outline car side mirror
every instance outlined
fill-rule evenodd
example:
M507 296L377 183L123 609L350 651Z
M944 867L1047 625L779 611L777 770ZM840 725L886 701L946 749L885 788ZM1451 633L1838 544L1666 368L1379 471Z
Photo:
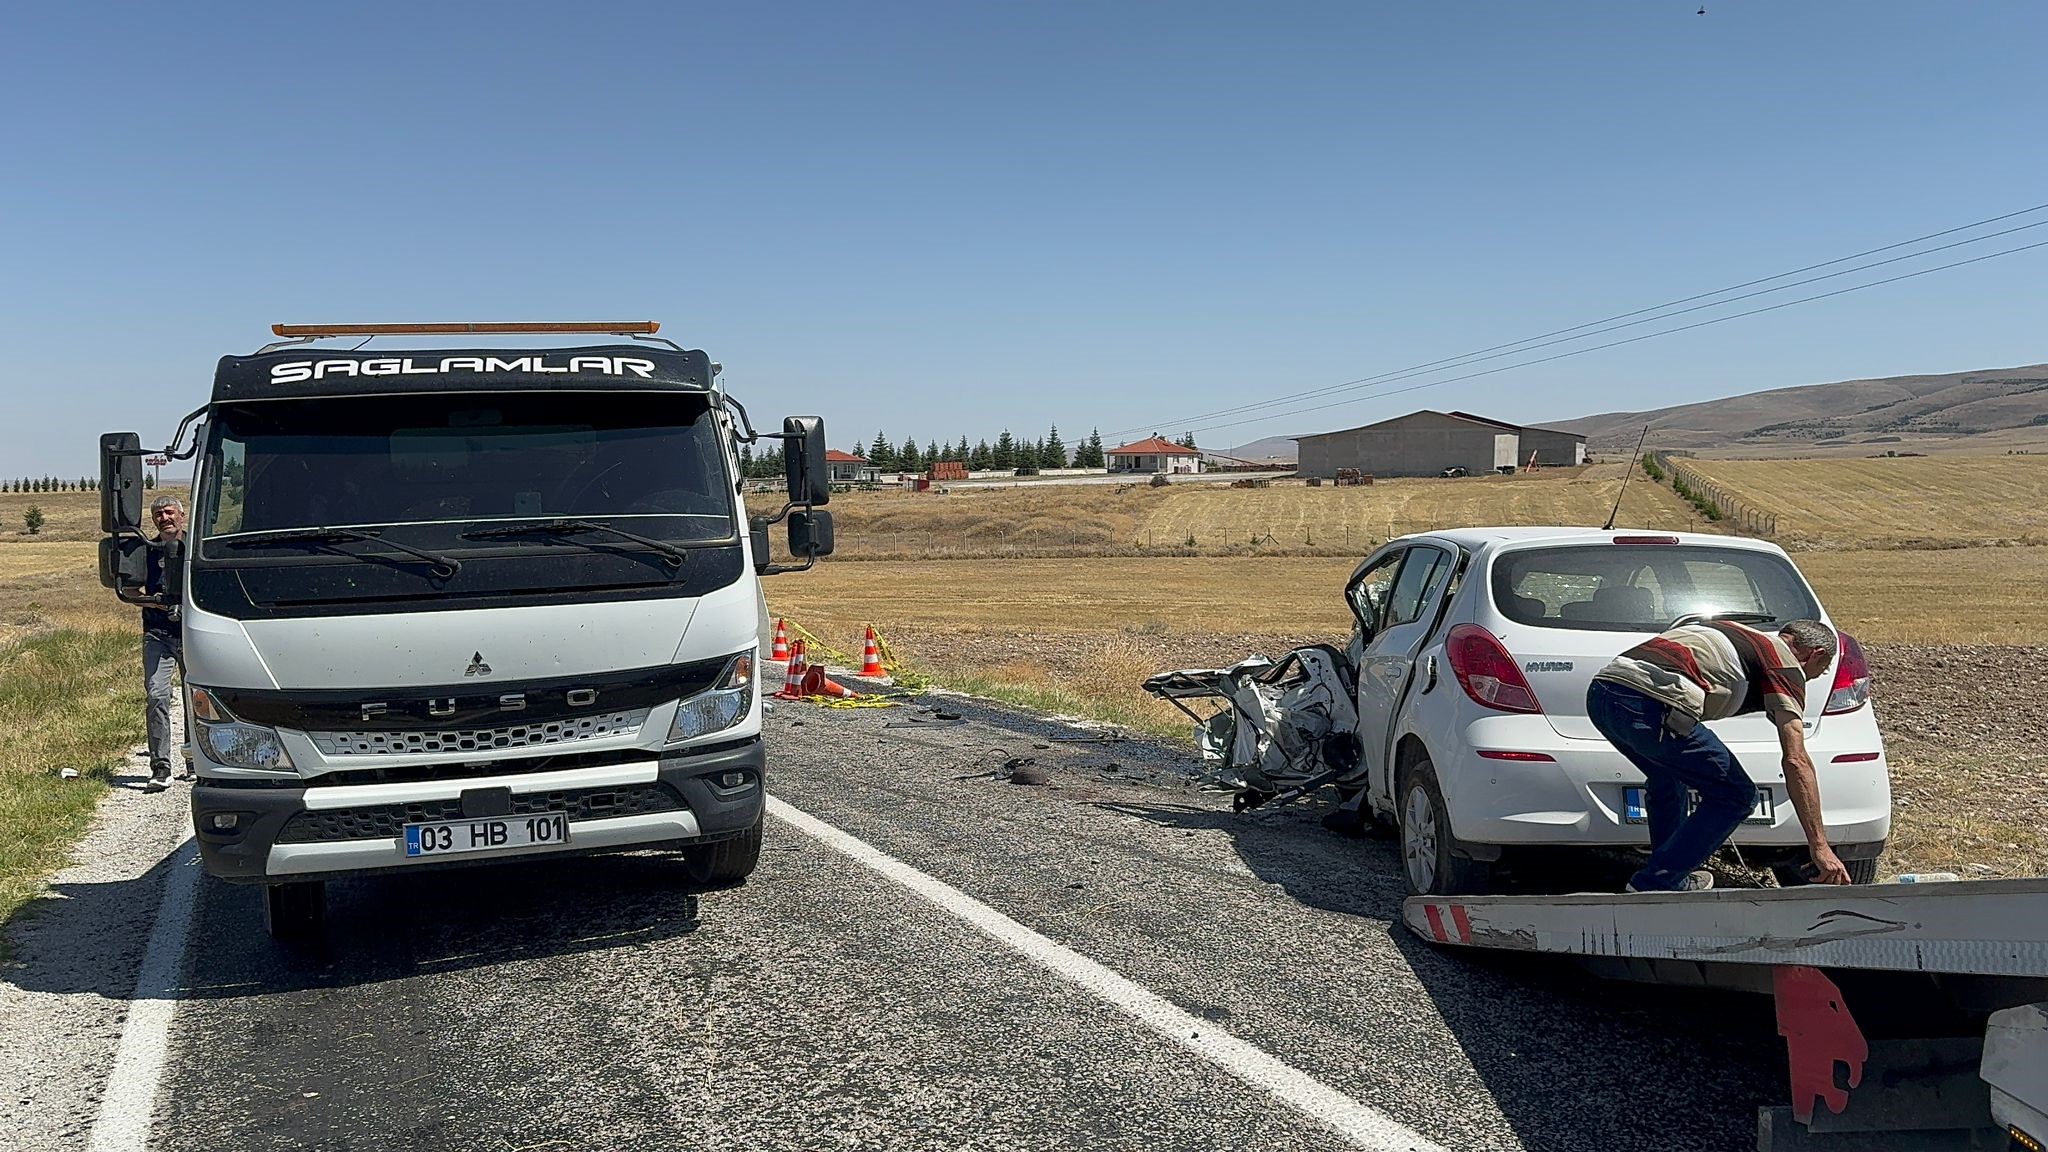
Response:
M792 556L808 559L829 556L834 550L834 532L832 515L829 511L801 510L791 513L788 523L789 550Z
M109 534L138 533L142 530L142 502L144 487L142 452L139 434L134 433L106 433L100 437L102 531Z
M828 503L831 492L830 478L826 458L825 426L822 417L786 417L783 431L786 484L790 502L802 505L822 505Z
M138 535L124 534L106 536L100 540L98 549L99 575L102 585L119 593L140 591L147 586L149 541Z

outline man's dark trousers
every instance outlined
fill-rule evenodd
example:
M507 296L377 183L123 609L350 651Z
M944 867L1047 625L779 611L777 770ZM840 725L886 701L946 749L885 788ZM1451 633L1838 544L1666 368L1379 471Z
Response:
M1644 774L1651 855L1630 883L1639 890L1672 890L1716 851L1753 811L1757 788L1724 743L1702 724L1681 738L1664 727L1668 705L1625 685L1596 679L1588 691L1588 715L1595 727ZM1700 797L1688 816L1688 789Z

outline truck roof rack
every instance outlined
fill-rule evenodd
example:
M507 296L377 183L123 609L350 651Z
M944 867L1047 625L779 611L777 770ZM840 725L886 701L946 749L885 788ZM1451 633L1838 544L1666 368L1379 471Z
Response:
M312 339L343 336L490 334L601 334L625 336L656 335L661 326L659 321L624 321L620 322L493 322L459 323L275 324L270 327L277 337Z
M349 324L271 324L271 330L280 340L258 349L256 354L261 355L285 347L334 337L419 336L450 335L541 334L549 335L588 334L620 336L666 346L677 351L685 350L669 338L659 336L660 321L643 321L353 323Z

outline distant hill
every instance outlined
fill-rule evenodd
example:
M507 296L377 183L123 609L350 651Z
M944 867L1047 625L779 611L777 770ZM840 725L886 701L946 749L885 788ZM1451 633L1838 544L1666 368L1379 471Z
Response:
M1291 462L1297 459L1297 445L1293 439L1285 437L1269 437L1235 447L1212 450L1219 455L1251 462L1262 462L1274 461Z
M1648 411L1607 413L1543 424L1587 435L1589 452L1627 452L1648 423L1650 447L1728 456L1870 455L1888 451L1992 451L2048 447L2048 363L2013 368L1861 380L1785 388Z

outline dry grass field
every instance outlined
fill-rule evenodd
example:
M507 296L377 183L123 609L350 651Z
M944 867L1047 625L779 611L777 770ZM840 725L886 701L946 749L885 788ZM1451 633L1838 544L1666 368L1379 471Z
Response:
M1875 547L1937 547L1994 542L2048 544L2048 455L1951 456L1893 458L1770 460L1688 460L1689 465L1759 510L1777 514L1779 537L1791 545L1836 548Z
M1620 486L1624 465L1611 464L1510 476L1385 480L1368 487L1309 487L1299 481L1281 481L1262 489L1234 489L1223 483L1036 485L917 494L895 490L841 494L830 503L837 529L837 559L964 559L977 557L1359 555L1390 535L1467 524L1604 523ZM1692 507L1639 474L1627 489L1618 525L1672 529L1705 528Z
M885 628L1027 640L1042 633L1166 635L1181 630L1257 635L1326 636L1349 631L1341 589L1356 560L1318 557L1112 557L1084 561L1040 559L845 564L829 561L807 574L776 577L767 588L772 610L852 634L869 621ZM1804 553L1795 557L1841 626L1872 643L2048 644L2048 547Z
M1042 708L1184 737L1185 717L1139 690L1144 677L1167 668L1224 664L1256 651L1274 655L1300 643L1342 640L1350 628L1340 589L1356 563L1350 558L1245 556L834 563L770 582L769 604L843 649L854 648L862 626L872 623L911 661L948 684ZM2048 635L2048 546L1910 551L1809 552L1796 557L1840 625L1870 645L1880 685L1900 797L1893 870L1989 868L1999 874L2036 874L2048 867L2048 798L2041 778L2048 761L2033 744L2035 725L2048 710L2048 689L2037 669ZM1997 699L1948 691L1957 683L1983 684Z
M1601 522L1613 497L1620 465L1524 476L1382 482L1366 488L1053 485L949 494L855 493L834 498L842 553L808 574L778 577L767 586L771 607L854 652L862 625L877 624L904 656L951 684L1058 712L1095 716L1157 732L1185 733L1184 718L1138 691L1143 677L1169 667L1209 664L1345 635L1350 627L1339 589L1358 559L1387 534L1468 523ZM1787 524L1820 508L1852 508L1841 492L1878 493L1881 479L1916 478L1906 492L1836 516L1823 548L1796 557L1840 622L1885 658L1887 647L1901 653L1881 680L1927 701L1925 733L1899 737L1899 861L1908 866L1962 866L1980 856L2001 858L2000 869L2048 867L2039 820L1985 816L1981 800L2037 788L2042 760L2009 732L1988 743L1955 738L1951 725L1983 701L1936 699L1946 645L2048 645L2048 546L1909 549L1912 539L1959 539L1913 528L1924 518L1997 539L2023 538L2044 523L2046 461L2015 459L1695 463L1733 488L1782 492L1787 469L1813 465L1778 510ZM16 735L0 758L0 918L88 817L112 762L141 732L135 621L95 580L96 495L0 495L0 642L0 720ZM1692 511L1667 488L1636 478L1619 524L1670 529L1693 527ZM1984 650L1982 669L2034 666L2002 646ZM22 534L19 515L34 500L49 518L41 536ZM2015 681L2011 691L2039 712L2048 687ZM68 762L88 772L85 781L56 781L53 768ZM84 729L58 722L73 713L91 719ZM1915 682L1919 662L1938 670Z
M47 494L37 497L50 520L43 535L0 534L0 726L9 736L0 746L0 924L34 894L43 876L60 864L67 846L83 831L127 748L143 736L139 625L134 609L119 604L98 584L96 567L97 499L91 494ZM62 780L57 773L66 766L80 771L79 779ZM50 539L52 525L61 525L66 539ZM29 497L12 498L24 508Z

